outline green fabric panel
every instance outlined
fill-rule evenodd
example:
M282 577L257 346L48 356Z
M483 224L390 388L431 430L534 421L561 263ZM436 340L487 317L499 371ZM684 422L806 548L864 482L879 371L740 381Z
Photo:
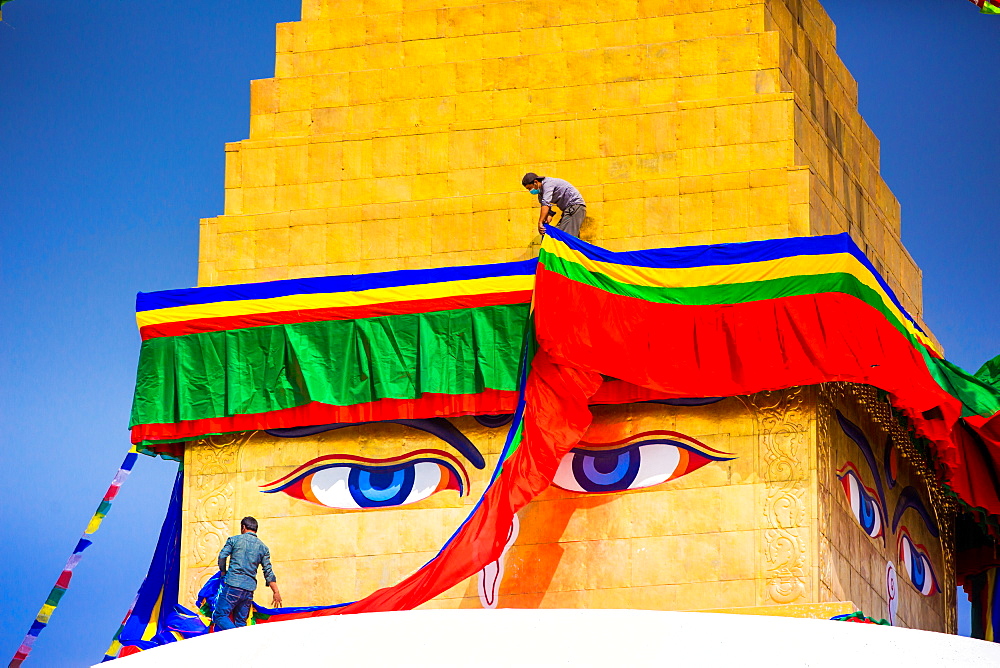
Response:
M988 416L995 414L1000 408L1000 387L995 387L975 376L971 375L956 365L944 359L929 357L929 365L936 381L950 394L960 400L963 404L962 418L972 415Z
M994 387L1000 389L1000 355L989 360L974 374L976 378Z
M639 286L616 281L606 275L591 272L580 265L563 259L543 251L540 261L548 268L572 279L612 293L658 303L689 305L711 305L743 303L788 297L833 292L848 294L864 301L879 311L913 344L923 348L885 305L878 293L850 274L844 273L833 273L810 276L798 276L745 283L671 288L661 287Z
M514 304L363 319L301 323L149 339L142 344L130 425L162 423L267 412L317 402L342 406L360 404L385 398L414 399L425 393L468 394L489 390L517 390L518 367L530 305Z

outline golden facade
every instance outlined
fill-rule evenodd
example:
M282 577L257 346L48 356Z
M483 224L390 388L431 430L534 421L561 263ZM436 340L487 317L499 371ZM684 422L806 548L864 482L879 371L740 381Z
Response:
M900 242L899 206L879 174L878 142L857 111L857 86L836 54L834 25L814 0L626 0L537 3L520 0L304 0L302 21L278 25L275 78L252 82L250 137L226 146L225 213L202 221L199 283L206 285L527 259L537 253L536 204L519 185L526 170L565 178L579 187L589 206L581 237L611 251L849 232L919 320L921 273ZM823 617L856 609L887 618L886 563L898 571L898 624L953 631L954 574L949 560L948 507L923 461L868 391L830 386L734 398L699 407L648 404L597 408L589 439L606 444L653 431L671 431L732 456L658 485L611 494L584 494L553 486L520 513L520 529L504 561L495 604L501 607L616 607L690 610L725 609ZM259 518L288 606L347 602L399 581L433 556L481 495L502 446L504 431L459 417L451 421L484 456L485 468L477 468L426 432L395 424L361 425L292 440L254 432L195 443L187 448L182 578L188 601L212 572L218 550L245 514ZM445 451L468 481L462 493L448 488L400 508L335 509L280 493L261 493L261 487L324 455L388 459L425 450ZM837 410L865 433L881 463L889 441L897 452L898 488L883 490L883 535L866 536L838 474L851 461L863 488L874 488L871 471L836 419ZM904 487L912 487L941 529L937 537L908 509L901 521L939 579L940 594L920 595L902 568L892 514ZM485 606L481 583L474 578L428 603L427 607Z
M889 561L897 571L897 624L935 630L951 629L954 583L948 534L951 511L927 464L873 390L835 384L725 399L703 406L635 405L594 407L595 422L583 440L588 443L649 442L650 434L668 432L675 443L693 443L732 459L711 462L665 483L610 494L574 492L557 482L519 513L519 532L504 561L495 607L561 607L752 611L771 606L775 614L827 617L859 608L871 616L890 617L885 578ZM351 601L399 581L428 561L461 523L484 490L502 447L505 431L466 417L449 420L486 459L482 469L453 453L450 458L470 482L464 493L446 489L413 503L391 508L346 509L334 499L326 506L284 493L261 493L265 487L324 458L384 460L420 454L446 458L453 448L431 434L400 424L364 424L298 438L280 438L260 432L201 440L186 449L184 573L188 599L214 571L217 552L245 514L258 517L287 601L304 606ZM850 464L873 499L879 484L887 500L878 514L881 532L867 534L839 475ZM919 592L898 554L904 531L924 552L938 587ZM482 607L481 582L473 578L427 603L424 607ZM940 533L937 537L916 511L904 508L894 528L900 490L912 488ZM874 467L837 420L838 413L862 432L873 454Z

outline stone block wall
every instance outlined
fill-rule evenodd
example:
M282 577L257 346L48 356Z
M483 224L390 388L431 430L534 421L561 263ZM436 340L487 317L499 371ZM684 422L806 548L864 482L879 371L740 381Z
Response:
M813 0L615 0L607 3L458 0L305 0L302 21L278 25L276 77L252 82L250 138L227 145L225 214L202 221L200 284L207 285L296 277L517 260L536 253L535 202L518 184L526 170L568 179L581 189L589 205L582 237L615 250L737 241L849 231L899 292L905 306L920 315L920 272L899 241L899 206L878 174L878 143L857 112L857 86L835 53L833 24Z

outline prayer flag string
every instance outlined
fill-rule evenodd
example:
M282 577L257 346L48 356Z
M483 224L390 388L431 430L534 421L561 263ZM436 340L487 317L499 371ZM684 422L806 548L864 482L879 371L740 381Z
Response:
M980 13L985 14L1000 15L1000 1L994 0L969 0L980 9Z
M136 447L132 446L112 481L107 491L68 560L47 598L30 627L24 639L9 664L9 668L19 668L31 652L40 633L48 624L53 613L69 586L74 570L82 558L82 554L92 543L91 537L96 533L111 507L112 502L130 473L138 456Z

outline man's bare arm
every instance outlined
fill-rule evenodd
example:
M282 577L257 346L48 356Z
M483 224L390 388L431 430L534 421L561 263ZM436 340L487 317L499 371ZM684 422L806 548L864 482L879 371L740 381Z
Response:
M553 216L550 205L542 205L540 208L540 213L538 225L539 234L544 234L544 224L547 224Z
M273 594L272 607L274 608L278 608L282 606L282 600L278 585L276 581L273 581L267 584L271 589Z

